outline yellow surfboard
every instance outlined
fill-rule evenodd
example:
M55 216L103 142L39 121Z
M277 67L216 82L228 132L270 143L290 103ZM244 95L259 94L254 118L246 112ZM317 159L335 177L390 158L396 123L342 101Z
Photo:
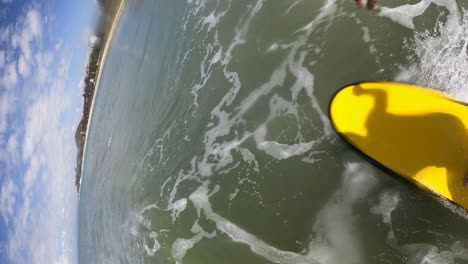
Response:
M468 188L464 188L464 178L468 173L468 107L463 103L456 101L437 91L405 84L384 82L367 82L353 84L343 88L337 92L330 104L330 117L335 130L352 145L366 155L380 164L416 184L450 200L468 209Z

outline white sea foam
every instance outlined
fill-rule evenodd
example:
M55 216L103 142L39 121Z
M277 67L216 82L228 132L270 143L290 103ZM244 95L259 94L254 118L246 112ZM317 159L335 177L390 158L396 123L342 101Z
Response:
M277 44L283 49L289 49L287 56L271 74L269 80L254 89L244 98L236 102L234 109L228 112L225 109L233 104L237 98L242 85L239 73L230 70L230 63L237 47L244 44L252 22L263 6L263 1L259 0L252 5L236 27L232 41L226 49L221 46L215 24L220 22L213 17L204 18L210 21L217 21L207 31L212 32L213 42L206 44L200 69L200 81L192 87L191 92L194 97L194 103L198 108L198 94L206 85L217 65L222 67L222 73L231 86L218 104L213 109L210 114L211 121L203 138L204 152L201 156L191 158L189 169L181 171L173 178L167 179L161 188L161 195L165 186L171 184L167 209L172 211L173 221L178 213L176 203L182 200L175 201L179 185L186 180L201 179L209 177L215 173L223 173L228 172L234 167L239 166L238 162L234 163L233 153L239 153L244 161L252 165L254 170L259 171L258 164L252 152L248 149L240 146L248 139L254 137L258 149L275 158L282 159L304 154L312 150L315 145L324 140L331 134L331 128L327 117L314 94L314 77L304 64L308 52L319 50L322 44L310 49L308 42L312 34L322 26L329 24L337 9L335 0L326 0L317 17L308 24L296 32L297 36L291 43L283 43ZM247 244L256 253L276 263L312 263L326 254L319 249L314 249L313 253L303 254L279 250L271 246L212 211L209 203L206 183L203 179L204 184L195 192L189 198L198 210L203 210L206 217L216 223L218 230L228 235L234 241ZM296 137L296 143L281 143L266 139L268 135L267 127L270 122L280 116L290 116L299 122L301 115L298 110L300 105L297 101L302 94L306 95L310 102L310 106L317 112L323 133L319 138L306 141L299 131ZM230 140L224 139L239 127L244 125L245 117L259 101L270 95L268 116L252 131L244 130L242 134L235 132L235 137ZM180 238L173 243L172 250L172 256L177 262L181 262L187 251L207 235L201 231L190 239ZM285 80L289 73L296 79L289 89L292 101L287 100L275 94L274 90L284 86ZM240 189L236 189L229 198L234 199ZM186 200L183 200L183 209L186 205ZM302 128L298 124L298 131Z
M296 81L290 89L293 100L297 100L300 91L304 90L309 97L314 110L318 112L323 124L324 136L331 135L331 128L327 117L322 111L320 106L313 92L314 77L303 64L307 52L302 50L299 54L299 49L305 46L309 37L317 26L324 22L327 17L331 17L336 11L336 6L334 1L326 1L324 7L316 18L302 29L302 35L290 45L292 47L287 58L271 75L270 79L265 83L253 91L244 99L240 102L239 106L232 112L236 114L230 117L226 113L220 110L222 106L231 104L241 88L241 83L237 73L228 71L226 66L224 69L224 73L227 80L230 80L233 86L223 98L216 108L212 111L212 115L218 118L219 122L217 126L206 133L211 142L220 136L227 135L233 125L241 121L243 116L255 105L259 99L270 94L274 88L283 86L288 70L296 77ZM250 133L246 132L241 140L241 142L252 135L256 135L257 147L276 158L280 157L285 158L302 154L306 152L319 141L324 139L322 138L317 141L288 145L275 142L268 142L264 140L265 131L265 126L278 115L293 114L299 119L296 103L289 102L277 96L273 95L270 101L270 113L267 119L259 126L257 130ZM232 50L238 45L243 43L248 26L247 22L239 28L243 30L236 30L236 36L225 54L222 64L227 65L232 57ZM260 8L262 4L258 2L254 9ZM210 146L209 142L204 141Z
M220 60L213 57L218 56L216 52L213 56L212 54L213 50L213 46L209 43L206 47L206 52L205 56L200 64L200 68L201 82L198 83L193 86L191 90L191 94L193 95L194 99L194 104L197 108L199 107L198 100L198 94L199 90L203 88L206 84L210 78L212 74L212 69L211 71L212 66ZM213 59L209 59L211 55ZM208 64L207 66L205 65Z
M367 43L371 41L371 38L369 32L369 28L365 26L362 27L363 33L363 40Z
M283 14L283 16L288 14L291 10L303 1L304 0L300 0L298 1L294 1L290 6Z
M266 132L266 127L262 127L257 130L255 137L255 141L256 139L258 149L265 151L265 153L279 160L286 159L295 156L303 154L307 152L320 142L319 140L316 140L308 142L289 145L290 144L283 144L273 141L269 141L265 140Z
M158 236L156 232L150 232L149 237L154 240L151 242L153 243L153 247L149 247L146 242L144 246L145 248L145 250L149 256L154 256L157 251L162 247L157 239L157 235Z
M164 165L167 160L167 157L165 160L164 153L164 145L166 141L170 136L172 132L172 130L175 124L175 122L173 122L160 138L156 139L145 155L141 160L138 165L139 170L146 170L153 171L154 169L152 165L153 162L149 162L152 158L153 160L156 154L158 157L158 161L157 161L160 165Z
M168 209L172 210L171 216L172 218L172 222L174 223L179 214L185 210L187 205L187 200L186 198L182 198L170 204L170 206Z
M407 263L414 264L425 264L458 263L458 260L468 261L468 249L464 247L460 241L455 241L449 248L426 243L407 244L401 245L398 241L393 229L392 218L392 214L400 202L400 194L396 191L385 191L380 195L378 204L372 208L371 213L382 215L382 221L390 228L387 237L387 243L393 248L409 259Z
M359 236L353 225L353 206L364 199L377 184L376 178L373 176L372 169L369 165L355 162L346 162L341 186L335 193L319 213L318 219L314 225L313 230L317 237L313 239L310 245L310 250L320 247L323 252L327 252L327 260L323 263L363 263L361 242L358 240Z
M142 209L140 211L140 215L144 214L147 211L153 209L159 209L159 208L155 202L154 204L150 204L146 206Z
M257 160L255 159L255 155L249 150L246 148L239 148L239 150L242 155L243 160L250 164L249 165L253 166L254 171L259 172L259 166Z
M441 25L443 31L439 36L423 35L416 38L415 47L419 61L418 66L419 77L417 81L431 87L435 87L453 94L457 99L468 102L468 93L465 86L468 82L468 55L467 51L468 35L468 15L464 20L454 28L449 28L449 25Z
M464 248L457 240L449 249L443 250L433 245L427 244L409 244L402 247L402 253L408 256L408 264L450 264L460 263L458 260L468 261L468 249Z
M245 151L238 147L251 136L256 135L258 147L274 157L287 158L305 153L325 137L303 143L302 135L298 135L297 139L298 143L290 145L266 140L261 137L267 124L278 116L289 114L294 115L296 119L300 119L297 109L298 105L294 102L289 102L275 95L270 99L270 112L268 118L259 126L257 131L246 131L235 139L221 143L219 139L225 137L244 122L243 118L261 98L271 94L274 88L283 86L287 73L291 72L296 79L294 85L290 88L293 100L297 100L300 92L305 91L311 101L312 107L318 112L323 124L324 136L331 135L331 128L328 121L313 93L314 76L302 65L308 52L300 49L308 45L307 40L317 27L331 18L336 11L335 1L330 0L326 1L317 18L300 30L298 39L288 45L291 49L287 58L271 75L270 80L251 92L247 97L243 99L233 111L227 112L223 108L232 104L236 98L241 88L241 82L239 74L229 69L229 64L233 57L233 53L238 46L244 44L252 22L263 6L263 1L258 0L252 5L239 23L235 28L235 35L226 50L221 45L218 39L218 34L214 26L207 31L213 30L213 42L207 44L200 68L201 81L193 86L191 92L194 97L194 104L198 107L198 92L206 85L214 70L214 65L219 63L222 65L225 78L232 86L211 113L211 119L215 121L210 125L204 136L205 152L201 158L191 161L194 169L180 173L172 189L170 203L172 202L178 185L181 181L198 175L205 177L211 176L214 172L223 168L222 172L230 170L224 168L233 162L233 153L238 150L245 158ZM212 11L209 16L204 18L202 24L206 25L206 21L219 21Z
M240 190L239 188L236 188L234 192L230 194L229 195L228 197L230 201L231 201L236 198Z
M375 206L372 208L371 212L375 214L378 214L382 216L382 219L385 224L391 225L391 215L392 213L396 208L399 203L400 199L399 192L387 191L381 194L379 198L379 203Z
M213 238L216 234L216 232L210 233L205 232L199 225L198 222L195 222L190 231L196 235L189 239L181 238L177 238L172 245L171 254L174 259L175 259L177 264L181 264L183 259L187 252L189 250L194 247L195 244L199 242L204 238Z
M186 255L187 251L187 250L191 249L194 245L196 243L202 240L203 236L203 233L199 233L190 239L188 239L178 238L173 244L171 252L172 256L176 261L176 263L182 263L182 258Z
M208 16L204 17L202 21L203 27L207 26L207 30L208 32L212 30L219 22L222 17L226 14L229 9L229 6L227 9L217 14L214 13L216 12L211 12Z
M359 163L348 163L344 172L342 186L335 194L319 213L317 220L313 227L313 230L317 237L313 238L308 246L303 253L299 253L281 250L270 245L261 239L246 231L229 220L214 212L209 201L211 196L220 188L219 187L210 193L207 182L201 186L189 196L189 200L193 203L200 218L202 212L208 219L216 223L217 229L228 236L235 242L248 245L253 252L265 258L274 263L290 264L311 263L360 263L362 262L360 245L353 227L352 216L352 208L354 204L362 200L372 189L376 185L376 180L372 175L372 171L370 167ZM193 245L183 240L184 249Z
M271 246L255 236L245 231L241 228L223 217L213 212L209 199L209 191L206 183L198 188L195 192L191 194L189 198L193 203L197 209L200 215L201 210L209 220L216 222L217 229L229 236L233 241L245 244L249 246L253 252L266 258L274 263L298 263L296 264L304 263L316 263L316 261L312 258L292 252L286 251L282 251Z
M423 0L418 3L413 5L409 4L404 5L393 8L381 7L379 15L387 17L396 22L410 29L414 29L413 18L423 14L424 12L432 2L431 0Z
M414 64L403 68L396 78L397 81L406 81L433 88L445 91L455 96L456 99L467 102L468 100L468 93L466 89L466 83L468 83L468 55L467 51L468 39L468 15L461 16L457 5L455 1L441 0L424 0L415 5L406 5L391 9L387 8L382 8L387 12L382 15L395 18L394 13L399 13L410 21L416 16L421 15L431 3L445 7L449 12L445 22L441 22L436 25L437 29L435 32L424 31L419 33L415 33L415 39L413 44L408 44L406 48L415 53ZM412 23L399 21L404 25L414 27ZM417 10L412 10L417 7Z
M387 236L387 240L390 245L396 246L397 240L395 235L393 229L391 218L392 213L396 208L400 201L400 197L398 192L392 191L388 191L382 193L379 198L379 203L371 209L372 213L381 215L384 223L388 225L390 229Z
M450 14L448 22L449 24L456 23L456 19L459 19L460 13L459 15L458 7L456 1L448 0L422 0L418 3L413 5L409 4L404 5L393 8L381 7L381 10L379 14L381 16L387 17L403 26L413 29L415 28L413 21L414 18L423 14L431 3L447 8Z

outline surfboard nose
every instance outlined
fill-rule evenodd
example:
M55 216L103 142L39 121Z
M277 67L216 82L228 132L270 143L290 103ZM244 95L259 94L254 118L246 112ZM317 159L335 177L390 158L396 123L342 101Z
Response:
M468 169L467 159L468 147L467 139L468 115L468 108L464 104L451 99L439 92L428 89L405 84L376 82L355 84L345 87L336 93L330 105L330 117L335 130L349 143L374 161L408 179L468 208L468 189L464 188L464 178Z

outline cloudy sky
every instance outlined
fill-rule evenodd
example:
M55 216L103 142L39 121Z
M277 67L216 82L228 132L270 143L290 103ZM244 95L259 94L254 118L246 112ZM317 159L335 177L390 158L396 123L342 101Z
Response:
M76 157L76 147L74 143L74 130L81 116L82 106L81 88L79 84L85 74L88 50L88 39L92 34L93 24L98 14L96 0L0 0L0 263L76 263L77 255L77 198L74 182L74 172Z

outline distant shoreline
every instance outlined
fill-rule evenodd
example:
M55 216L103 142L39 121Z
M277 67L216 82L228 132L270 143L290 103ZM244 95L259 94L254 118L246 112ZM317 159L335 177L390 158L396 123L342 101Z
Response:
M75 184L79 198L82 179L83 163L86 157L87 137L88 133L94 106L95 99L101 78L102 68L105 62L107 55L109 46L113 39L116 28L119 23L125 3L125 0L120 0L118 7L115 10L115 14L110 14L108 13L103 15L102 27L105 28L101 32L101 46L99 43L95 43L91 50L87 67L87 74L85 78L84 100L83 115L77 128L75 135L75 139L77 147L77 160L75 172ZM111 25L109 30L108 21L109 23L109 16L113 16ZM114 13L112 9L111 13Z

